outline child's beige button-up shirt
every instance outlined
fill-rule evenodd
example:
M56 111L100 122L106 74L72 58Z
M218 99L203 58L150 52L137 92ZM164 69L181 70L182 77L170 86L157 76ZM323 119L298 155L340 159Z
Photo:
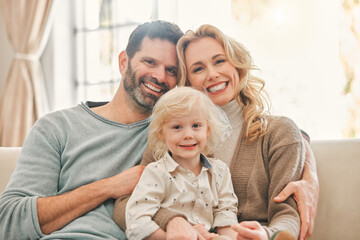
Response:
M163 158L156 162L149 164L144 171L126 206L126 222L127 228L126 233L129 239L142 239L147 237L160 227L151 220L160 207L184 214L189 222L192 224L204 223L207 229L222 226L227 226L237 223L237 198L234 192L229 169L227 165L221 161L216 159L208 159L201 154L202 169L198 177L192 172L182 167L167 153Z

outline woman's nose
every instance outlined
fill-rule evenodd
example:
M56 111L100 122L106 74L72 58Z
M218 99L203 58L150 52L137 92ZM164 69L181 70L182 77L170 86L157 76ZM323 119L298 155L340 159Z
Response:
M210 80L214 80L219 77L219 74L215 67L211 66L212 67L208 67L208 79Z

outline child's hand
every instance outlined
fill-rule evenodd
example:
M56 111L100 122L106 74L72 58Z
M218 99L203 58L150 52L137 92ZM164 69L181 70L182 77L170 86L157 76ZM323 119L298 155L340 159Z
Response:
M212 233L211 233L206 229L204 224L197 224L193 226L198 233L206 240L210 240L217 236L218 236L218 234Z
M231 228L238 233L237 240L243 240L247 239L258 240L268 240L268 237L266 232L264 228L256 221L243 221L243 222L236 224L232 225Z

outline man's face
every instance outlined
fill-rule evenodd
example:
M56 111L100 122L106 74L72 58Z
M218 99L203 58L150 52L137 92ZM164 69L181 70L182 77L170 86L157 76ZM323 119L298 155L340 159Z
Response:
M158 39L150 39L145 37L139 50L128 63L124 78L124 87L130 97L132 106L136 109L143 113L151 112L153 107L158 99L166 92L176 86L177 74L177 66L176 49L174 44L166 40Z

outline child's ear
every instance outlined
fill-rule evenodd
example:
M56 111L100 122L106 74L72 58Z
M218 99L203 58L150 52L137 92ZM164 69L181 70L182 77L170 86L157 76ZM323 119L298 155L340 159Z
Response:
M207 126L207 137L209 137L211 132L211 130L209 126Z
M156 133L158 138L162 140L164 140L164 138L162 132L162 128L160 131Z

